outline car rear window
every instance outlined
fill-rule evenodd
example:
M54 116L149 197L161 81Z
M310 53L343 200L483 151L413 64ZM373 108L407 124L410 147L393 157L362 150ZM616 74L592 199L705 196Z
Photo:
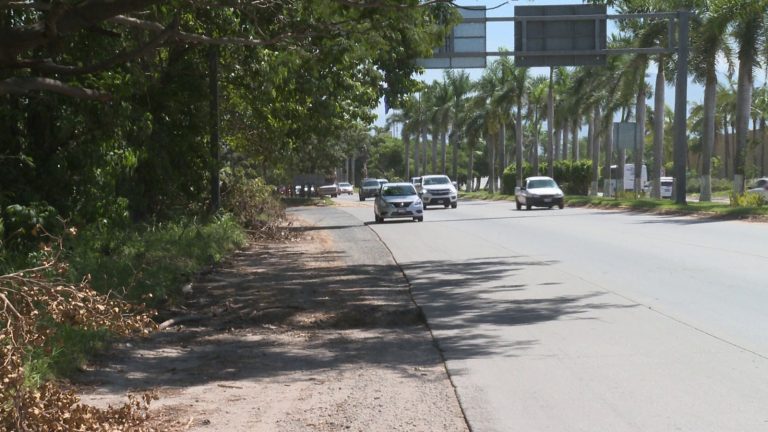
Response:
M379 182L376 180L368 180L370 181L366 181L362 184L365 186L379 186Z
M662 181L661 184L661 186L673 186L673 182L671 181Z

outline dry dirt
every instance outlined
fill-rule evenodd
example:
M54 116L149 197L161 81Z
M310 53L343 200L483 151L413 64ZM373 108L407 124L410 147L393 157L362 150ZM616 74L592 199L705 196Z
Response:
M122 404L128 392L155 391L160 398L150 406L151 421L161 431L468 431L443 361L418 308L413 302L403 274L380 275L346 267L339 251L343 245L334 245L331 236L323 230L306 230L297 240L278 244L258 243L237 254L221 268L191 284L185 303L174 313L177 323L147 339L119 344L78 378L82 401L99 406Z

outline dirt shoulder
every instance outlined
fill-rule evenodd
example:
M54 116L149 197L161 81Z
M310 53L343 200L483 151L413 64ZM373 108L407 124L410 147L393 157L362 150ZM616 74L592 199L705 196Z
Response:
M93 367L78 378L79 393L85 403L102 406L124 403L128 392L156 391L160 399L151 404L152 423L160 430L295 431L464 431L468 430L441 357L423 320L422 313L411 300L406 279L392 270L395 263L373 263L369 266L350 266L344 259L345 246L323 229L316 229L297 219L298 240L282 244L256 243L233 257L224 267L196 281L176 314L179 324L160 331L148 339L120 344Z

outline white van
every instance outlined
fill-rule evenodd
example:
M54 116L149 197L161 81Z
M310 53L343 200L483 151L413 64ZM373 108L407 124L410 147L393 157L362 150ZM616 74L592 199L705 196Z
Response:
M660 177L660 198L672 198L674 183L674 177Z

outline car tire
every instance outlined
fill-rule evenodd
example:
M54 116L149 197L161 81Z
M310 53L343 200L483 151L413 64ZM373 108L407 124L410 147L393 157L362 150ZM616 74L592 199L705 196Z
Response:
M333 198L335 198L339 195L335 194L332 194L331 197Z
M444 208L448 208L450 204L444 204Z
M520 202L519 202L516 197L515 201L516 207L517 210L521 210L522 206Z
M424 204L423 205L423 210L427 210L428 206L426 203Z
M359 198L360 201L364 201L365 200L364 196L360 195Z
M526 210L531 210L532 205L530 204L526 204Z
M459 203L455 202L451 204L451 208L456 209L458 204Z
M558 204L558 208L561 209L565 208L564 207L564 203L562 202L561 202Z
M417 222L423 222L423 216L421 217L415 217L413 220Z

